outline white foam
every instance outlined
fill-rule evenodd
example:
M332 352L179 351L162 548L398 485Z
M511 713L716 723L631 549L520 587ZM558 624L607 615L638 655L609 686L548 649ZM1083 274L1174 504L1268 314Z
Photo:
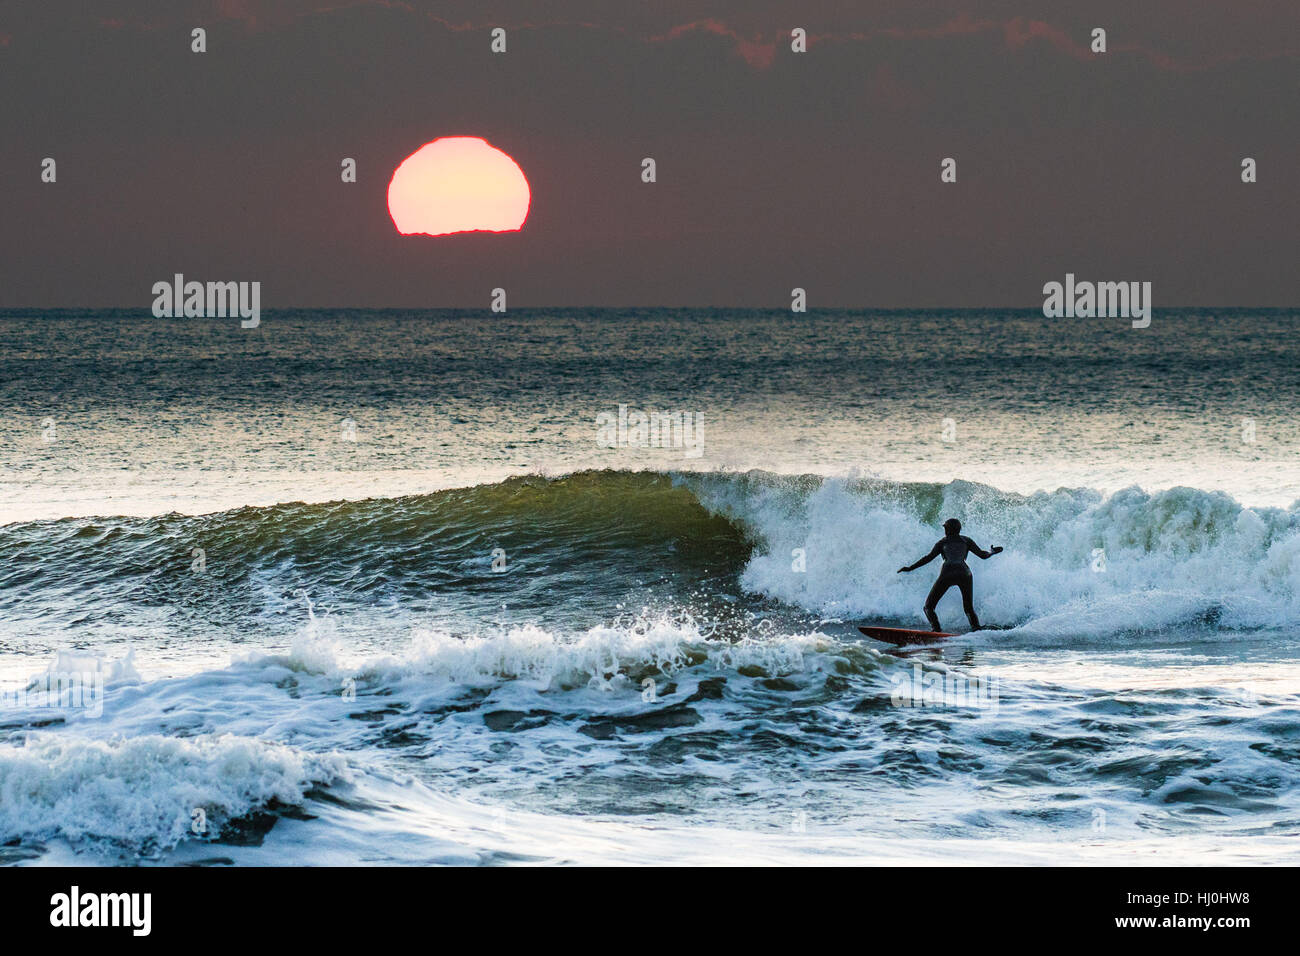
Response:
M819 634L769 634L736 642L708 639L695 621L650 616L611 626L598 626L575 633L553 632L531 624L476 636L460 636L441 629L419 629L413 635L407 649L399 655L356 660L336 643L309 630L300 635L285 658L259 658L281 661L291 668L339 680L350 678L382 682L414 677L427 681L482 687L509 681L522 683L540 690L596 689L611 690L628 687L629 674L650 671L668 675L687 667L704 664L713 670L729 672L754 666L773 676L829 666L813 659L821 654L835 655L845 650L834 640Z
M211 828L263 806L273 799L298 805L312 783L336 780L345 772L340 758L305 753L283 744L233 735L187 739L157 734L106 740L71 737L57 733L32 733L21 746L0 747L0 838L61 839L78 846L89 841L101 847L142 852L173 847L193 831L194 811L201 808Z
M746 589L829 615L923 620L919 612L938 566L936 562L906 576L895 571L925 555L943 532L919 515L927 510L962 519L964 532L985 548L1001 544L1007 551L985 562L972 557L977 607L985 623L1040 624L1049 632L1063 613L1079 624L1073 634L1106 634L1211 620L1225 628L1261 628L1300 622L1300 520L1297 509L1246 508L1224 494L1182 487L1151 493L1132 487L1105 498L1093 491L1064 489L1027 496L1011 495L966 482L954 482L935 490L831 478L808 489L770 481L691 482L705 505L750 527L761 542L741 576ZM941 618L954 625L962 620L955 588L940 606ZM806 571L792 567L794 549L803 549Z

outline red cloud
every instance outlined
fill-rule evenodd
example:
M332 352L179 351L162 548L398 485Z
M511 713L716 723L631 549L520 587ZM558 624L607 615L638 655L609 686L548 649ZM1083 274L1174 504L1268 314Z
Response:
M718 20L708 19L675 26L662 36L650 38L651 42L676 39L686 34L699 31L710 33L730 39L735 45L737 51L750 66L760 69L770 67L775 58L776 40L766 42L756 37L744 37Z

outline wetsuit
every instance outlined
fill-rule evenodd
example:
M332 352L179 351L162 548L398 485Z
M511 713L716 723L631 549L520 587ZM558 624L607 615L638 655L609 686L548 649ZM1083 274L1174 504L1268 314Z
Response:
M942 554L943 565L939 576L928 596L924 608L925 613L934 631L941 631L940 623L935 612L937 604L951 586L958 586L963 600L963 608L973 629L980 629L980 624L973 607L973 576L965 561L969 553L974 553L982 559L990 557L992 552L984 551L968 537L959 534L947 536L936 544L928 555L906 570L916 569Z

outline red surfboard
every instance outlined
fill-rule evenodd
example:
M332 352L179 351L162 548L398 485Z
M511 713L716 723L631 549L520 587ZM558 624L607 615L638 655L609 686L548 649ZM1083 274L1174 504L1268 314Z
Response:
M913 630L887 627L859 626L859 630L866 636L898 646L933 643L954 636L952 633Z

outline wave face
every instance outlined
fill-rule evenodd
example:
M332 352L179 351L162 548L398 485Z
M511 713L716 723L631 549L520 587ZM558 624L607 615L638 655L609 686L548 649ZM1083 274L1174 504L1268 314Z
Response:
M553 480L535 477L402 498L248 508L200 517L68 519L0 527L0 611L45 625L115 623L131 617L147 623L160 608L172 627L298 626L302 604L298 592L343 612L385 605L423 611L452 604L466 615L485 614L506 604L526 606L536 613L608 614L607 596L654 583L683 594L737 571L749 550L741 532L725 519L711 514L666 476L648 473L590 472ZM195 548L203 549L203 571L195 571Z
M1232 630L1276 628L1300 622L1300 511L1244 507L1222 493L1179 488L1150 493L1132 487L1107 497L1086 488L1018 495L963 481L940 484L899 483L867 478L788 477L757 471L742 474L593 471L557 478L527 478L406 498L248 508L199 517L68 519L0 527L0 609L13 619L65 626L158 625L179 628L298 627L302 592L339 613L384 611L442 614L447 620L506 619L590 626L639 603L662 608L688 608L697 618L724 614L739 601L777 601L788 613L915 623L937 563L905 576L894 572L929 551L944 517L956 516L981 546L1002 545L1007 551L984 563L973 557L977 604L985 623L1019 626L1023 634L1065 639L1198 626ZM946 624L961 623L955 591L939 607ZM202 548L204 568L195 570L195 548Z

